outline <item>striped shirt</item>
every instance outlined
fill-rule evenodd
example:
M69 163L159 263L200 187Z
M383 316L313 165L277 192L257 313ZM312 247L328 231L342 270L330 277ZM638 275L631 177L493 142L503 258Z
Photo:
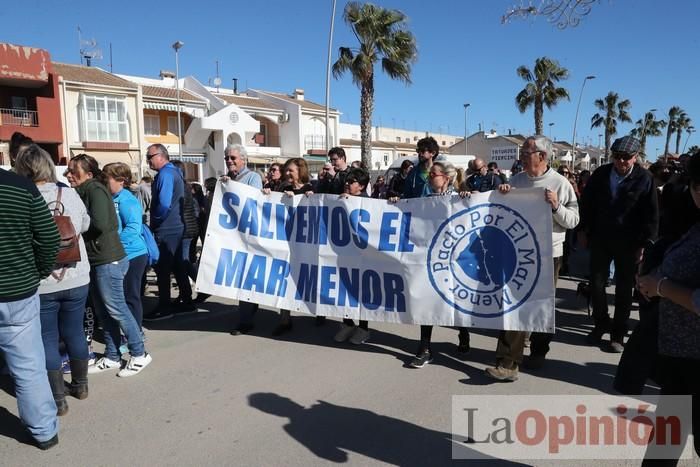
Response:
M57 227L42 196L34 184L25 178L4 170L0 169L0 302L17 301L31 296L36 292L40 280L50 274L53 269L60 239Z

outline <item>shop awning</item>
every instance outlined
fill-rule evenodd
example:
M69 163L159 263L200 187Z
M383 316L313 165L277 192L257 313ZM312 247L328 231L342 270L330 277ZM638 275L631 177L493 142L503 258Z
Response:
M159 110L177 112L177 105L175 104L159 102L152 102L146 101L143 103L144 109L155 110ZM204 117L205 113L203 109L188 106L180 104L180 111L188 114L194 117Z

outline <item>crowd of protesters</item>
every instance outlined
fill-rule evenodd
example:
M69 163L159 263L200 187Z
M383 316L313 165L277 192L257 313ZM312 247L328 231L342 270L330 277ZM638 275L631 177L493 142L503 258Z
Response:
M144 322L159 320L195 310L209 296L201 293L193 299L190 281L197 279L198 243L203 243L217 178L206 179L204 188L186 181L183 163L171 161L167 149L158 143L147 147L148 166L158 174L135 183L129 166L115 162L100 168L96 159L84 153L71 159L66 174L70 187L58 181L51 156L27 138L17 138L12 147L13 172L0 171L0 231L8 233L0 236L0 349L16 382L21 418L43 450L58 443L56 417L68 413L66 393L78 399L88 398L88 375L114 370L119 377L135 376L153 361L145 346ZM417 142L418 163L405 160L390 180L380 175L372 185L369 172L360 164L349 164L343 147L331 148L327 162L314 180L305 158L291 158L283 164L273 163L263 175L249 169L244 145L229 145L223 154L227 172L220 182L233 180L261 190L265 196L277 191L288 197L326 195L370 197L396 203L399 199L473 195L496 190L506 196L520 189L539 189L552 214L552 254L555 290L560 272L568 270L568 254L575 246L591 250L588 275L594 322L587 343L622 355L614 387L625 394L641 393L648 377L660 384L662 394L692 394L694 426L700 426L700 228L700 155L682 157L679 166L658 162L647 170L638 163L639 141L629 135L616 140L611 148L613 162L591 171L576 172L568 167L551 168L552 142L544 136L527 137L508 176L495 165L476 157L465 171L452 165L431 136ZM487 376L502 381L517 381L521 366L535 371L544 365L555 334L501 331L497 341L494 366L486 369ZM102 356L92 363L82 321L88 301L95 307L106 345ZM360 345L370 340L369 322L344 319L333 340ZM420 326L420 343L410 366L420 369L433 360L431 341L433 326ZM159 305L145 315L142 302L146 271L155 262ZM238 324L231 332L232 336L251 332L258 303L240 301ZM279 336L293 330L291 311L283 309L272 335ZM635 292L640 303L640 322L630 336L629 319ZM457 353L470 352L470 337L467 328L458 328ZM609 315L606 289L614 266L615 302L613 316ZM64 383L60 345L67 351L71 382ZM58 217L68 217L72 229L70 236L60 226ZM77 255L69 262L57 260L68 247ZM149 224L152 231L158 261L149 247ZM171 275L175 278L179 297L171 298ZM317 325L324 325L326 317L316 316Z

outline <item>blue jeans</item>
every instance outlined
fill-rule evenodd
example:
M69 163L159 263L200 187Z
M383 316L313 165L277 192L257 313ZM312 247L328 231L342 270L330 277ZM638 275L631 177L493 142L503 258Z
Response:
M13 377L20 419L34 438L40 442L47 441L55 436L58 430L57 410L47 377L44 352L41 336L40 309L39 296L36 294L29 298L12 302L0 302L0 349L4 354L6 363Z
M90 292L95 309L104 331L105 349L104 356L111 360L120 361L118 349L121 337L120 328L126 337L130 355L134 357L143 356L145 352L142 334L137 323L127 305L124 296L124 279L129 267L128 259L124 257L119 261L92 267L91 272L91 287Z
M87 360L89 356L88 347L84 329L85 306L89 289L88 285L81 286L57 292L40 295L40 310L42 337L44 347L47 370L59 370L62 364L59 349L59 336L64 341L70 360Z
M129 260L129 266L128 271L124 279L124 294L127 305L137 323L140 330L142 326L143 316L143 307L141 298L142 292L142 282L146 269L148 261L148 255L144 254L136 257Z
M186 301L191 300L192 292L191 287L187 278L187 274L183 259L183 234L172 234L156 234L160 255L159 259L155 266L157 277L159 297L159 306L164 307L170 307L171 292L170 281L171 274L174 274L179 288L180 298Z

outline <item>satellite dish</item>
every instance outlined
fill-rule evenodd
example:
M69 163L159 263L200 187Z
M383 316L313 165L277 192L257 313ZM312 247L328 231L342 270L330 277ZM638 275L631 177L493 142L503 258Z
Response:
M222 81L219 77L215 77L213 80L213 83L216 88L220 87L222 83Z

